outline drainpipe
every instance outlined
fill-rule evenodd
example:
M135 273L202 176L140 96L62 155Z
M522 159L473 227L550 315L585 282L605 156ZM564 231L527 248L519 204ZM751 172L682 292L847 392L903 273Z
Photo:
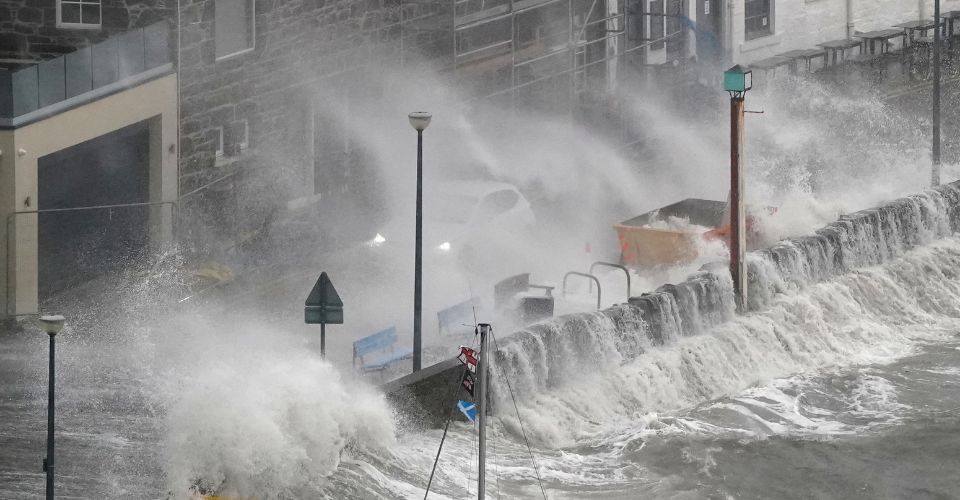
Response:
M733 0L726 0L727 12L726 16L727 20L726 24L727 30L727 48L728 60L727 64L735 64L735 46L734 39L735 35L734 30L734 9L735 5Z
M854 10L854 0L846 0L846 36L848 39L853 37L855 33Z

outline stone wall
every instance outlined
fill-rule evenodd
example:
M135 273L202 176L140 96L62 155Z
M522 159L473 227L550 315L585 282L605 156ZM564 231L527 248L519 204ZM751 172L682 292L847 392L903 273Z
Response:
M176 0L102 0L102 19L100 29L69 29L57 27L57 0L0 0L0 59L46 59L58 56L134 28L142 27L163 19L171 19L175 14Z
M183 1L180 11L179 75L181 84L180 193L193 193L181 208L183 237L195 241L255 231L277 206L295 197L313 195L314 183L314 142L322 139L327 130L312 130L319 125L313 115L317 87L344 89L344 99L351 99L350 92L368 81L364 74L375 61L400 62L400 4L398 0L256 0L254 48L226 58L216 58L215 0ZM331 169L344 169L361 160L341 148L323 154ZM417 11L417 4L404 3L406 14ZM222 136L222 156L216 156ZM330 125L330 134L343 133ZM233 205L224 211L224 203Z

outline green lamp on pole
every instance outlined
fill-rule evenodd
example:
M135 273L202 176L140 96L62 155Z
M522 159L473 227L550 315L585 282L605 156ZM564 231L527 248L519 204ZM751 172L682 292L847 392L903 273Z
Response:
M745 259L746 243L746 223L744 199L744 176L742 170L741 152L743 144L744 104L744 94L752 88L752 71L739 65L735 65L724 73L724 88L731 96L731 137L729 218L730 228L730 269L736 306L738 311L745 312L747 304L747 295Z
M727 92L731 93L731 97L737 96L741 97L744 93L752 88L752 71L739 65L735 66L724 72L724 88Z

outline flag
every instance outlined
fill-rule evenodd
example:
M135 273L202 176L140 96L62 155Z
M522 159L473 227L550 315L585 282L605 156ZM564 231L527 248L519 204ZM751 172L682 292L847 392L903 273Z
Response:
M475 382L472 373L466 372L464 376L462 383L462 387L472 396L474 395L474 388Z
M462 363L466 364L468 369L472 372L476 373L477 363L476 351L470 348L465 346L461 346L460 351L458 358Z
M459 410L465 415L470 422L474 422L477 416L477 412L475 404L465 401L459 399L458 406Z

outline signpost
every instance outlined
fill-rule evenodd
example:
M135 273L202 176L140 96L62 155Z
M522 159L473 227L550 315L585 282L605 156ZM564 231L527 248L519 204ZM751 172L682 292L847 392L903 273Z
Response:
M321 356L325 358L325 324L343 324L343 303L326 272L322 272L306 300L304 310L306 324L321 324Z

